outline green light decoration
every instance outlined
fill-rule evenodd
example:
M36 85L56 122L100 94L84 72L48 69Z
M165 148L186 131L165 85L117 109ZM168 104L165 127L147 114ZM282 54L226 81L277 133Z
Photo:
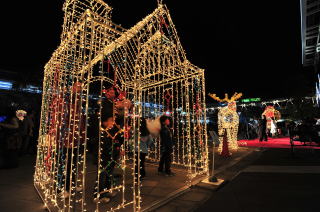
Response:
M260 102L261 100L261 98L249 98L245 99L243 99L240 101L244 103L255 102Z

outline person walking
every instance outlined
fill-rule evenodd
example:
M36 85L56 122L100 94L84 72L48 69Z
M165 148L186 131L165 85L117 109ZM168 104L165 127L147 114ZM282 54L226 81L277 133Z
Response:
M161 128L160 133L160 150L161 156L158 169L158 173L160 174L164 174L167 176L172 176L176 175L171 171L171 163L172 163L171 159L171 155L173 151L173 141L171 132L169 128L170 124L170 120L169 117L164 115L160 117ZM163 170L165 167L165 171Z

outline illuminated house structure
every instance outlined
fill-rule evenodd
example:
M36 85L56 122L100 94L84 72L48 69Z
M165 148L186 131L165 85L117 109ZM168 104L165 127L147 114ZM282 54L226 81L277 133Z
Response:
M173 163L187 170L188 179L186 183L190 183L193 178L200 175L208 175L208 160L207 137L206 118L205 89L204 70L197 67L189 62L179 40L178 36L167 7L160 2L155 10L130 29L125 29L111 21L111 7L101 0L67 0L64 4L64 21L60 44L45 67L43 87L43 95L36 167L34 178L34 184L45 204L51 211L113 211L131 207L133 211L141 211L141 184L134 172L134 167L140 163L140 153L136 155L134 147L140 148L140 136L139 129L141 117L154 118L162 114L170 114L172 121L173 136L176 141L173 154ZM110 204L92 204L93 194L94 176L101 172L101 139L102 134L101 123L101 106L98 111L99 129L99 152L98 163L99 169L91 172L87 171L87 151L88 143L92 140L88 132L90 120L90 105L94 105L97 100L89 96L95 96L99 99L104 98L105 89L111 86L116 89L124 99L129 100L133 103L133 108L124 107L124 120L117 133L123 133L124 141L120 148L123 153L118 161L113 161L121 177L109 190L98 193L119 191L117 199ZM149 160L158 161L160 156L160 141L156 138L155 147L150 151ZM69 198L59 198L64 192L68 192ZM100 180L95 181L99 186Z

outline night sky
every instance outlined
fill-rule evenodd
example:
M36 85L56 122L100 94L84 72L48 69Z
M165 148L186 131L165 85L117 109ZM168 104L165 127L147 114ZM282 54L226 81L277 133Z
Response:
M163 0L169 9L183 46L186 50L188 59L194 64L206 70L207 92L212 92L222 96L226 92L231 94L235 92L243 92L245 97L275 98L302 95L311 95L313 91L312 70L303 68L301 63L300 26L299 0L243 1L234 0L224 1L212 1L214 5L210 5L205 1L191 1ZM1 50L0 69L14 70L21 73L31 80L41 80L43 67L59 44L63 19L62 6L63 0L48 0L44 1L19 1L19 5L14 1L7 1L2 3L1 22ZM107 1L113 8L113 21L128 29L157 7L156 0L109 0Z

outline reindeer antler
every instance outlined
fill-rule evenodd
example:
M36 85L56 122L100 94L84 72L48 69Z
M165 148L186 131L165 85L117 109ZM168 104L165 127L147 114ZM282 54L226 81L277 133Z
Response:
M242 97L242 93L239 93L235 92L235 94L231 97L230 102L236 101L237 100L241 98Z
M224 99L220 99L220 98L215 95L217 94L211 94L209 93L208 95L215 100L219 102L226 102L230 103L235 101L242 97L242 93L238 93L236 92L231 98L230 100L227 93L226 92L225 97Z
M216 94L211 94L209 93L208 95L215 100L221 102L225 101L223 100L221 100L218 96L217 98Z

